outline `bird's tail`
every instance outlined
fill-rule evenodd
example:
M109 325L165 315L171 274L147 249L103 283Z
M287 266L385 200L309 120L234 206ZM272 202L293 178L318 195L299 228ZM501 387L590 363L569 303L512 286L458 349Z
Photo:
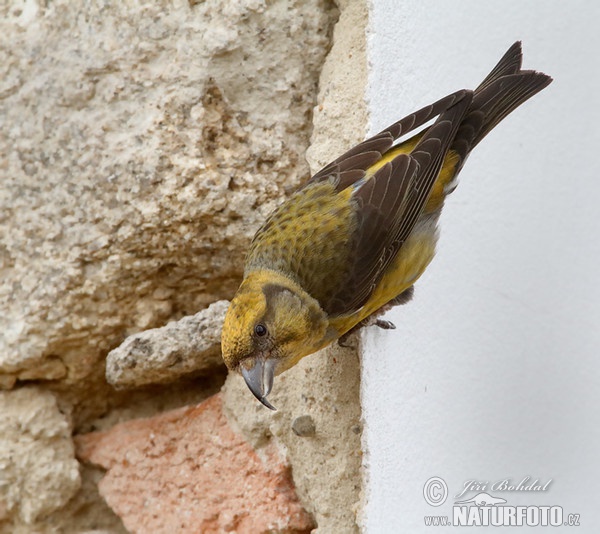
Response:
M547 86L552 81L551 77L543 73L530 70L521 70L522 58L521 42L519 41L512 45L494 68L477 88L474 93L471 105L459 129L451 147L459 156L458 171L472 149L503 119L520 105Z

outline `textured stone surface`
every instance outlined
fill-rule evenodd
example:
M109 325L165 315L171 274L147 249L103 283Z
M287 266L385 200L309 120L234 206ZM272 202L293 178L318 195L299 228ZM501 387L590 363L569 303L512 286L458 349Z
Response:
M365 97L365 91L368 74L367 66L366 37L368 14L366 2L353 0L337 0L340 11L339 19L334 29L333 46L325 61L320 75L319 86L318 103L314 110L313 119L314 126L309 147L306 156L313 173L350 148L365 139L369 120Z
M54 395L39 388L28 387L11 392L0 392L0 530L3 521L15 514L24 524L30 524L65 505L77 491L81 484L78 464L75 459L70 424L64 414L59 411Z
M314 102L317 76L326 52L333 13L330 5L322 0L219 2L75 3L63 0L47 3L32 1L0 5L0 154L0 310L0 372L5 388L16 380L62 379L72 384L89 375L104 354L127 335L196 311L233 292L240 276L244 251L257 225L283 196L284 188L297 183L308 171L303 155L311 129L309 118Z
M276 378L274 388L269 398L278 411L274 413L263 407L253 398L240 377L233 375L228 376L224 392L226 413L257 447L274 439L287 451L298 493L304 505L314 516L318 525L317 531L321 534L358 532L357 519L361 504L361 452L360 371L356 348L346 349L335 345L302 360L297 366ZM320 79L319 106L315 109L313 141L309 154L313 171L363 139L368 119L364 99L367 72L365 28L368 16L364 2L347 1L339 2L341 14L334 31L334 44L326 60ZM315 426L315 437L295 435L293 423L300 416L310 416Z
M99 485L101 494L120 517L129 532L199 532L208 533L233 532L244 533L291 532L309 532L314 525L310 516L301 507L295 494L288 466L280 460L277 450L273 445L262 448L260 457L241 436L233 432L223 414L221 396L217 395L199 405L180 409L151 418L131 421L117 425L107 431L77 437L78 456L84 461L100 465L109 471Z
M178 321L172 322L163 327L149 330L130 336L118 347L108 354L106 364L106 377L109 383L117 387L135 387L144 385L171 382L187 374L198 371L206 371L223 364L220 352L220 337L222 324L228 305L228 301L218 301L195 315L185 317Z
M202 2L70 3L67 0L0 2L0 388L17 388L2 398L12 406L22 393L18 389L26 381L47 384L57 394L58 405L79 432L154 414L186 402L197 402L222 382L222 369L215 369L215 380L184 379L168 384L115 393L104 381L104 356L131 334L189 315L222 298L231 298L241 276L244 251L256 228L290 188L309 175L304 156L311 130L315 144L310 150L310 161L324 163L361 138L367 123L361 96L367 71L364 57L364 26L367 18L363 2L340 1L341 17L335 44L322 73L319 106L314 108L317 82L330 43L329 33L338 11L326 0L206 0ZM304 506L319 520L319 532L353 532L355 504L360 484L358 369L355 353L335 348L310 358L277 382L275 398L281 410L274 416L265 413L233 377L227 391L227 411L262 453L275 445L285 450ZM124 532L123 524L98 497L98 469L87 466L82 471L82 489L66 503L74 482L66 476L44 486L36 500L21 492L21 498L9 496L3 485L0 505L0 532ZM42 434L35 437L39 447L24 448L20 465L36 466L37 458L54 458L56 443ZM11 467L10 496L29 488L25 471ZM302 438L293 433L291 424L298 416L309 415L316 428ZM20 431L25 442L30 436L25 411L12 420L15 439ZM38 388L41 404L49 395ZM145 384L157 376L138 377Z
M13 525L11 530L7 530L7 534L49 533L82 534L126 534L127 532L120 518L116 516L99 494L98 485L104 474L104 469L89 465L80 465L82 484L81 489L64 507L45 517L34 525Z

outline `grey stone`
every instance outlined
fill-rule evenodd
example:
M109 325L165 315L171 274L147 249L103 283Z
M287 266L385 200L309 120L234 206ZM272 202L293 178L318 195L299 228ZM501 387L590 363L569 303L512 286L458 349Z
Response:
M292 430L297 436L302 437L311 437L315 435L316 431L315 423L311 416L307 415L296 417L292 423Z
M205 371L223 364L220 351L220 340L221 328L228 305L228 301L218 301L195 315L185 317L178 321L171 322L163 327L149 330L130 336L117 348L108 354L106 364L106 380L115 387L128 388L151 384L171 382L192 372Z
M16 516L26 524L32 524L38 519L62 507L70 500L80 487L81 483L78 463L74 455L74 447L71 437L71 426L66 416L60 412L54 394L39 388L27 387L9 392L0 392L0 522L11 516Z

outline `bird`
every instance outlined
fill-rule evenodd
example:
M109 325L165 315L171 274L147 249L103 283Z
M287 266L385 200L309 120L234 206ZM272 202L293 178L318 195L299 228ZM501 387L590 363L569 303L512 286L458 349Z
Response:
M245 259L243 279L227 310L221 334L222 357L229 370L241 373L252 394L266 407L275 410L267 398L272 389L275 376L289 369L305 357L335 342L345 343L349 335L368 324L393 329L393 324L379 318L384 312L411 299L415 283L433 259L438 238L438 222L445 199L456 187L458 175L470 153L497 124L520 105L551 83L552 78L541 72L522 69L522 45L516 41L476 89L457 91L405 117L352 148L312 176L272 212L254 236Z

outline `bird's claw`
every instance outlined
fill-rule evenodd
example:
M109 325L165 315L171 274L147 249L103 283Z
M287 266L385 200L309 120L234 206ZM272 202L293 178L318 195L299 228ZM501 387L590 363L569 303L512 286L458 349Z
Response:
M379 319L375 321L374 325L386 330L395 329L397 329L396 328L395 324L390 321Z

